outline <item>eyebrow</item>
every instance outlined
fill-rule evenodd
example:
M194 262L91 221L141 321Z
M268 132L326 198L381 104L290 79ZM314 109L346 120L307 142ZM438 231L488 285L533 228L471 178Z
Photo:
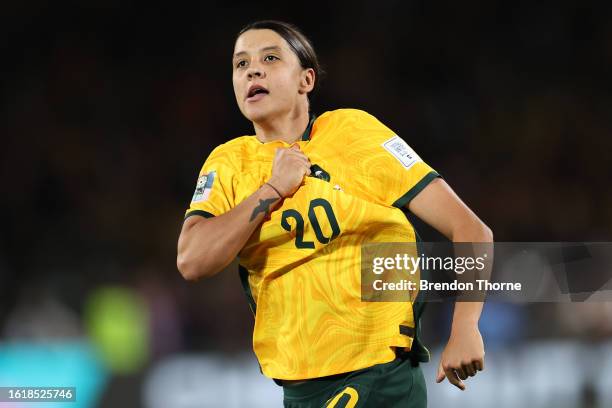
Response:
M279 46L267 46L260 49L260 52L271 51L281 51L281 47ZM233 57L235 59L237 57L248 54L246 51L241 51L239 52L234 54Z

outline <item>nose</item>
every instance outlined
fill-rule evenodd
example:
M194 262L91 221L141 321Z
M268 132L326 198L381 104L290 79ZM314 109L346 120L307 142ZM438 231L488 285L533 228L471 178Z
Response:
M260 78L264 76L264 72L263 71L259 65L250 65L247 71L247 75L249 79L251 79L255 77L259 77Z

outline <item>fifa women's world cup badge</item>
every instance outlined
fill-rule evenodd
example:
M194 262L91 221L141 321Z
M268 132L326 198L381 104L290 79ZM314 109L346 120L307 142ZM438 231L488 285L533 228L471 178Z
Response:
M207 200L210 194L216 173L215 171L211 171L202 175L198 178L195 191L191 202L199 202Z

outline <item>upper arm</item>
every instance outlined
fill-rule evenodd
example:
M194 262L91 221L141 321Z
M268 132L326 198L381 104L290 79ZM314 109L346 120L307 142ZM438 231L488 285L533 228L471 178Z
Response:
M486 230L488 235L490 231L471 209L465 204L442 178L438 178L433 180L416 195L405 207L422 220L443 234L443 235L452 240L461 229L477 228Z
M197 225L207 222L209 217L194 211L195 212L190 212L184 220L181 229L181 236ZM195 216L199 214L201 216Z

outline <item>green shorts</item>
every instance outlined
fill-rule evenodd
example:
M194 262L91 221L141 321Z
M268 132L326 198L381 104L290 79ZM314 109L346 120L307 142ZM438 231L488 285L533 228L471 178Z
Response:
M343 374L309 380L293 385L283 385L285 408L319 408L328 407L345 408L380 407L425 408L427 404L427 395L424 377L418 362L412 362L407 358L397 357L394 361Z

